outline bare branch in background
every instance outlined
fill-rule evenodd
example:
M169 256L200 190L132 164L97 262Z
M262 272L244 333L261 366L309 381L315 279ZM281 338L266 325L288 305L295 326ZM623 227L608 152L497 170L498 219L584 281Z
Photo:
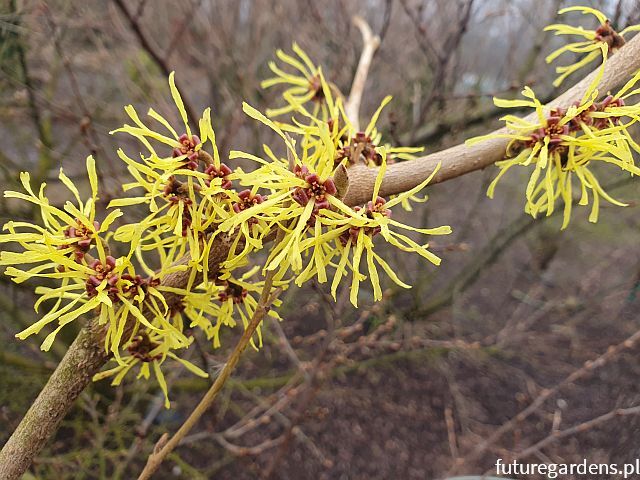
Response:
M142 48L148 53L151 58L167 78L172 70L167 61L158 51L157 47L153 46L151 41L143 31L139 19L140 17L131 13L126 5L124 0L113 0L113 1L127 21L132 31L138 40ZM198 124L198 115L188 99L183 95L183 100L189 121L196 127ZM179 90L183 92L189 91L183 88L180 81L176 80L176 84Z
M36 178L39 183L46 180L47 175L53 164L53 141L50 122L41 115L40 108L36 99L35 90L29 70L23 39L19 39L17 43L17 51L24 84L27 91L29 110L40 141L39 149L39 163ZM17 7L15 0L11 0L11 9L15 17L14 24L19 27L21 14Z
M363 48L358 66L353 81L350 93L347 101L345 105L345 112L356 130L360 130L359 121L360 106L368 74L373 57L380 44L380 38L372 33L371 29L364 19L358 16L353 18L353 22L359 29L362 35L363 43Z
M104 161L109 167L109 174L113 177L117 176L112 159L106 152L100 141L99 137L94 127L92 115L83 97L77 77L73 69L71 62L65 53L65 49L61 43L60 32L50 9L46 4L43 8L48 25L51 30L51 34L56 52L61 59L69 80L75 100L81 111L82 116L80 120L79 129L87 147L91 154ZM99 169L101 180L104 178L104 171Z
M515 416L495 430L490 436L478 444L468 455L460 457L454 464L453 468L448 473L448 475L453 475L460 471L465 464L478 458L482 455L505 434L515 428L520 423L539 410L547 400L551 399L565 387L571 385L580 380L592 374L593 371L604 366L620 355L623 351L633 348L640 340L640 330L634 333L626 339L618 344L610 346L605 353L592 360L585 362L583 366L564 378L561 382L550 388L545 388L541 392L526 408L522 410Z

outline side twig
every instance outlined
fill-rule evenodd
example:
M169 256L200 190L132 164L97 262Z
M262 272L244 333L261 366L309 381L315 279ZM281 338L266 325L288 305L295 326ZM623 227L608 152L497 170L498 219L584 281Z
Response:
M138 18L138 13L134 14L128 10L125 0L113 0L115 4L125 18L139 42L141 46L148 54L161 71L165 77L169 76L171 69L165 58L161 55L156 47L152 45L150 40L143 31ZM198 118L193 107L189 101L183 95L183 101L189 121L194 125L198 125ZM185 91L177 81L176 82L179 91Z
M213 384L193 411L177 432L166 442L166 437L162 437L149 457L147 463L137 480L149 479L154 472L158 469L163 461L178 445L183 438L187 435L213 403L238 363L241 356L270 307L282 291L278 288L275 292L271 292L276 271L272 270L266 274L263 289L256 309L243 334L231 353L227 362ZM276 242L282 238L284 231L280 229L279 236Z
M640 405L635 407L614 409L604 414L563 430L557 430L538 442L510 457L510 461L517 461L521 459L527 458L538 453L544 448L563 439L582 433L586 432L611 421L617 418L640 415ZM485 475L492 473L492 470L486 470Z
M538 410L546 401L554 396L567 385L571 385L593 373L597 369L603 367L622 352L635 346L640 340L640 330L636 332L620 343L614 346L610 346L605 352L596 358L585 362L583 366L566 377L552 388L543 389L537 397L526 407L508 421L498 428L489 436L472 450L470 454L457 460L447 475L454 475L466 464L479 458L506 433L511 430Z

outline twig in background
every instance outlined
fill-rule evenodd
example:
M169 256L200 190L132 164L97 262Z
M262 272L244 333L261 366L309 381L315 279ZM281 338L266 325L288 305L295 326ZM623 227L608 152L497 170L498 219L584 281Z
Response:
M151 58L159 68L166 78L168 77L172 70L164 57L158 52L157 48L152 45L151 41L145 34L139 21L139 16L131 13L123 0L112 0L115 4L127 21L132 31L138 40L142 48L148 53ZM194 125L198 125L198 117L195 113L195 110L187 98L183 98L184 105L190 122ZM176 82L179 90L184 91L181 87L181 85Z
M348 99L345 105L345 112L357 131L360 131L359 122L360 106L366 82L373 57L380 44L380 38L372 33L371 29L367 23L359 16L355 16L352 21L359 29L362 35L364 45L350 91Z
M541 392L526 408L522 410L515 416L495 430L490 436L481 442L467 455L459 458L447 474L448 475L455 475L466 464L477 459L481 456L505 434L513 429L519 424L541 408L546 401L556 395L561 389L582 379L593 373L597 369L601 368L624 351L634 347L640 340L640 329L620 343L609 347L604 353L592 360L585 362L583 366L573 372L553 387L544 389Z

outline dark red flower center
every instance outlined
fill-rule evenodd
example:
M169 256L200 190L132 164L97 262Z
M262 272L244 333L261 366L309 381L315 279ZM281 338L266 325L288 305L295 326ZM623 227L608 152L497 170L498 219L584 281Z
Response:
M70 226L63 231L64 237L71 240L75 240L71 243L61 245L57 248L62 249L73 247L73 252L77 262L81 261L85 254L94 242L94 232L78 218L75 218L75 225ZM100 223L94 220L93 226L96 231L100 228Z
M615 31L611 25L609 19L606 22L598 27L595 32L595 40L599 42L606 42L609 48L609 51L613 52L621 47L625 44L624 38Z
M192 170L196 170L198 166L198 153L196 148L201 142L199 137L195 135L189 136L185 133L178 138L179 146L175 148L172 153L174 158L186 156L184 167Z
M309 84L309 88L310 92L314 92L312 99L312 101L319 103L325 100L325 94L322 85L321 80L319 75L316 75L310 79Z
M293 190L292 197L299 205L306 206L312 199L314 202L313 213L317 214L320 209L330 209L331 207L328 196L337 194L337 190L333 179L330 177L323 181L320 178L316 173L309 173L307 166L300 166L296 165L294 168L294 174L305 181L307 185L304 187L298 187Z
M144 363L149 363L162 358L162 354L151 355L151 352L157 348L160 344L152 341L146 332L142 332L142 333L134 337L127 348L130 355Z
M256 205L263 203L267 198L267 197L260 194L254 194L249 190L247 189L242 191L238 195L239 197L239 201L233 203L232 206L234 212L239 213ZM250 224L257 223L257 218L251 217L248 221Z
M231 189L233 183L227 177L233 172L225 163L221 163L219 168L216 168L215 165L210 165L205 169L204 173L210 177L204 181L208 187L212 180L216 178L222 179L221 188L226 189Z
M95 297L98 293L97 287L98 287L106 280L108 286L104 289L111 300L118 300L118 291L117 284L120 278L120 276L115 273L116 259L112 256L107 256L104 263L98 259L94 260L89 266L93 271L89 276L85 284L86 291L89 297Z
M357 241L360 230L364 230L364 234L373 237L382 231L380 227L351 227L340 235L339 239L344 247L350 238L351 240L351 244L355 245ZM374 213L378 213L386 217L391 217L391 211L385 207L386 201L383 197L378 196L375 202L369 201L365 207L364 213L368 218L373 219L374 217ZM362 211L362 207L357 206L353 208L357 212Z
M218 293L218 298L220 302L225 302L231 298L234 304L238 304L243 303L248 293L247 289L233 282L225 281L225 289Z
M362 132L357 132L348 144L344 145L336 154L333 162L338 163L344 159L348 159L349 163L354 164L358 162L361 156L363 157L366 163L371 163L378 166L382 164L382 157L376 150L376 146L372 141L371 137Z

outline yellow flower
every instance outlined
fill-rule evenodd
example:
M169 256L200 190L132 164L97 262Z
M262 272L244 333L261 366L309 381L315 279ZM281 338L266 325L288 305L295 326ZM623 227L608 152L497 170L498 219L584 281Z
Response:
M336 162L345 160L350 164L363 163L369 166L380 166L382 159L380 148L385 148L387 163L393 163L398 160L407 160L415 158L414 154L424 151L424 147L395 147L382 142L382 135L376 125L384 107L391 101L392 97L387 95L372 116L364 131L357 131L352 123L346 115L343 108L339 109L340 115L336 121L344 124L346 128L334 137L337 151Z
M12 233L0 236L0 242L18 242L23 252L3 251L0 257L0 265L10 265L4 272L18 283L34 277L52 279L61 282L59 287L37 287L36 292L40 297L35 305L36 312L43 302L54 302L47 309L47 313L38 321L17 335L21 339L40 332L44 327L55 322L58 326L44 339L42 350L48 350L61 329L84 314L96 310L101 324L109 324L104 347L116 353L129 315L149 328L165 332L183 341L182 335L161 319L156 327L143 314L142 305L146 297L154 297L164 304L164 299L155 288L154 280L138 277L130 260L133 252L117 259L110 255L103 235L121 214L119 210L112 211L102 222L97 222L95 207L98 196L97 177L93 157L86 160L91 188L91 197L83 203L76 187L62 170L59 177L76 199L77 206L67 201L62 209L51 205L45 194L45 184L41 185L38 195L33 191L29 182L29 173L21 173L21 181L27 193L5 192L6 197L24 200L37 205L41 211L44 227L23 222L10 222L4 227ZM35 265L25 270L26 265Z
M205 231L217 220L220 213L226 216L224 208L217 205L218 197L204 197L200 194L201 188L194 180L202 178L189 175L184 182L177 178L181 171L160 173L144 164L132 160L119 150L118 155L127 164L135 181L124 185L125 191L134 188L142 188L145 192L143 196L116 199L110 202L109 207L148 203L150 213L141 221L120 226L113 237L120 242L131 243L134 248L144 251L156 250L163 259L163 270L160 277L168 273L164 268L170 268L171 263L188 252L198 259L202 253L202 241ZM203 175L201 172L192 172Z
M628 117L634 123L639 107L625 107L621 97L608 97L601 102L595 102L599 92L595 89L591 89L588 97L569 108L546 110L529 87L525 87L522 93L528 100L509 100L493 99L496 105L504 108L528 106L535 109L537 120L531 121L510 115L501 118L506 122L508 134L492 134L467 140L470 145L488 138L510 138L506 153L506 159L495 163L501 170L488 188L488 196L492 199L497 183L508 170L515 166L534 167L527 186L525 211L535 217L542 211L548 216L553 213L556 200L561 199L564 203L564 209L562 229L566 228L570 220L573 199L572 194L572 181L578 179L581 195L579 205L593 204L589 220L596 223L598 217L600 197L616 205L626 206L608 195L601 187L592 169L596 162L614 165L631 174L640 174L640 170L635 166L631 149L638 149L627 130L628 124L622 123L621 118ZM621 92L625 96L639 78L637 74Z
M640 30L640 25L630 26L619 33L614 30L606 16L601 12L593 8L580 6L575 6L562 9L557 13L561 14L578 11L586 15L594 15L600 24L595 30L585 29L581 26L577 27L563 24L554 24L546 27L544 31L553 31L557 35L570 35L582 37L584 41L572 42L557 49L546 57L546 62L551 63L561 55L567 52L579 54L583 57L571 65L557 67L556 72L560 75L553 83L557 88L569 75L602 57L604 63L607 52L613 53L626 43L624 37L627 33Z
M289 96L284 96L290 105L287 110L297 113L308 120L308 125L294 118L290 123L280 121L275 124L284 132L300 135L300 147L305 152L314 152L305 158L304 164L313 169L319 168L314 162L319 160L326 162L328 156L333 156L333 165L322 165L322 168L334 168L342 162L350 165L361 163L371 167L379 166L381 161L380 149L384 148L386 152L386 163L393 163L399 160L408 160L416 158L414 154L424 151L423 147L396 147L382 141L382 135L376 126L383 109L391 100L391 96L385 97L371 118L364 131L358 131L346 114L342 97L338 94L334 100L333 88L325 81L321 71L319 77L322 91L323 107L319 115L317 107L311 112L305 107L304 102L297 102ZM413 196L405 199L401 205L406 211L411 211L411 202L423 202L427 199ZM332 151L328 153L329 138L333 145ZM272 112L267 110L268 116L273 116Z
M251 218L260 220L270 229L275 228L284 230L284 237L270 252L265 264L266 270L277 270L275 279L281 279L290 272L295 275L296 284L300 285L316 276L321 284L328 281L331 270L335 270L331 288L334 294L342 278L347 275L347 268L352 271L351 301L356 305L360 282L366 278L359 270L361 258L365 255L376 301L381 299L381 289L376 265L380 266L399 286L408 287L395 274L389 266L374 250L373 238L378 234L390 244L402 250L417 253L435 264L441 260L422 245L396 230L401 229L423 234L437 235L450 233L451 228L421 229L408 226L389 218L389 207L405 202L425 187L432 177L427 179L415 188L388 201L377 197L386 167L387 153L385 147L376 147L380 167L372 199L364 208L351 208L343 203L333 177L336 166L336 145L326 122L317 122L313 130L300 130L305 135L316 136L312 141L303 135L301 154L297 153L295 143L280 127L250 106L245 105L245 112L274 130L285 142L289 159L280 159L266 146L265 151L269 161L241 152L234 152L231 156L252 159L260 165L255 171L239 174L240 183L249 187L252 193L265 190L269 192L267 199L222 222L220 229L225 232L232 231ZM375 124L376 114L370 125Z
M230 272L223 273L216 284L217 292L213 294L220 305L217 323L214 327L214 348L219 347L219 329L223 325L233 328L236 324L235 316L239 317L245 329L247 327L257 308L259 298L264 287L264 281L251 279L261 268L256 266L239 277L232 276ZM252 337L251 344L256 351L262 347L262 321L256 332L257 343ZM287 289L288 281L274 281L272 292L278 288ZM267 315L277 320L282 320L275 309L269 309ZM282 302L278 298L272 303L275 308L279 307Z
M311 150L319 147L322 143L326 143L322 137L326 126L335 149L334 161L336 165L344 160L349 164L363 163L369 166L380 166L381 156L378 150L384 146L387 153L387 162L392 163L397 160L407 160L415 158L414 154L424 151L424 147L395 147L382 141L382 133L375 127L385 106L391 101L392 97L388 96L383 99L363 131L357 130L346 114L342 98L338 97L334 100L328 85L323 84L327 106L326 115L320 117L309 111L302 105L295 105L295 111L308 119L308 126L296 120L291 124L284 122L277 122L278 127L286 132L298 134L302 137L301 145L303 149Z
M382 161L371 200L363 207L355 207L346 214L342 211L329 211L319 217L315 225L314 235L302 244L302 249L309 252L311 259L306 268L296 279L298 286L313 276L317 276L320 283L327 281L326 267L336 268L331 284L331 291L334 299L341 280L351 271L350 301L357 307L358 296L360 283L367 278L359 269L364 256L366 260L366 268L373 291L374 301L382 300L382 292L377 265L382 268L392 281L403 288L411 287L402 281L384 259L374 251L374 239L378 234L389 244L403 251L416 253L436 265L440 265L441 259L428 250L428 244L421 245L408 236L398 231L398 229L425 235L443 235L451 233L451 227L445 226L434 228L416 228L395 220L391 219L391 208L406 201L426 187L438 170L439 165L429 177L414 188L387 201L378 195L386 167L386 154L382 149Z
M83 203L77 188L61 168L59 178L76 200L76 205L68 201L60 208L51 205L45 194L46 184L42 183L36 195L30 184L30 176L28 172L20 173L20 180L26 193L8 191L4 193L5 198L14 198L34 204L39 208L43 221L43 226L25 222L9 222L3 226L10 234L0 236L0 242L18 242L27 250L34 248L42 253L49 250L55 250L56 257L64 256L73 259L81 259L84 254L94 247L102 251L105 245L101 237L108 230L114 220L122 215L121 210L114 210L100 223L96 217L96 201L98 197L98 183L94 158L88 157L86 163L91 189L91 197Z
M337 196L338 191L331 175L335 167L334 160L335 148L328 135L328 127L324 124L324 143L311 151L307 149L300 158L296 152L295 143L279 127L255 109L245 104L244 108L246 113L271 128L283 138L291 160L277 158L269 148L265 146L265 152L271 161L266 161L256 156L240 152L232 152L232 158L243 157L259 162L260 168L248 173L238 171L238 177L241 184L250 187L248 195L257 196L259 190L268 192L267 196L245 209L239 210L235 215L221 223L219 229L224 232L231 232L250 221L256 221L265 226L265 232L275 227L285 229L287 233L284 239L272 249L266 263L268 270L278 270L277 278L281 278L290 270L297 272L302 268L302 253L300 244L317 215L324 210L332 208L349 212L349 208L341 202Z
M180 324L187 319L189 328L198 328L206 334L207 338L212 341L214 348L220 348L220 336L222 327L234 328L239 318L245 328L254 314L258 304L258 299L264 287L264 281L252 279L261 268L256 266L239 276L235 275L230 270L223 270L214 281L199 286L190 290L163 286L158 287L160 291L176 294L182 296L182 304L171 314ZM257 349L262 346L262 339L261 326L256 331L257 344L252 338L251 345ZM288 285L288 281L279 280L274 282L273 289L279 288L286 289ZM268 315L276 319L281 319L275 310L269 310ZM272 306L277 307L281 305L281 301L276 299Z
M174 72L169 75L169 85L173 99L184 125L184 131L179 135L168 121L153 109L149 109L148 115L159 123L167 132L166 134L160 133L149 127L141 121L134 107L130 105L125 107L125 111L134 123L135 127L127 124L111 133L123 132L131 135L139 140L147 149L159 168L177 169L176 164L193 171L197 168L200 161L210 164L210 160L199 153L206 141L210 140L213 144L217 157L217 149L215 145L215 137L211 126L210 109L205 110L199 122L199 136L192 133L188 121L188 117L180 93L175 85ZM162 154L158 155L150 140L156 141L163 145L171 148L172 158L165 158L168 156Z
M270 66L277 76L262 83L263 89L283 83L294 85L282 94L288 106L274 110L267 109L267 116L272 117L291 112L302 116L307 119L308 125L293 117L290 122L279 121L275 124L284 132L297 134L301 137L300 146L303 150L317 153L305 159L304 164L315 170L314 159L326 160L326 154L317 154L318 150L324 149L327 144L325 126L328 126L328 133L333 143L333 168L343 161L349 164L363 163L371 167L379 166L381 161L380 149L384 147L387 155L387 163L415 158L414 154L423 151L423 147L396 147L382 141L382 136L375 126L383 109L391 100L390 96L385 97L371 119L364 131L357 130L346 114L342 96L335 87L326 81L322 72L296 44L293 50L300 56L301 62L279 50L277 54L279 58L299 72L302 76L289 75L281 70L272 62ZM401 205L406 211L411 211L411 202L423 202L427 199L414 196L404 200ZM312 111L306 109L310 100L314 100Z
M136 274L132 265L126 257L115 258L107 255L104 260L94 259L88 264L89 255L85 255L81 263L69 266L59 266L49 273L38 273L39 277L61 279L61 286L54 288L41 286L36 288L36 292L40 297L35 305L36 312L44 301L54 301L46 313L41 319L18 334L17 338L24 339L33 334L37 334L47 325L56 322L57 326L46 338L41 347L44 351L49 349L57 334L63 327L87 313L96 311L99 325L108 324L104 347L118 357L118 350L127 323L133 319L136 324L140 323L146 327L182 342L186 341L184 335L164 319L167 308L164 298L155 287L155 281L149 278L145 279ZM149 300L160 313L154 315L150 321L143 311ZM10 266L6 271L7 275L13 276L15 281L21 281L18 270ZM54 267L46 264L33 268L40 269L45 266ZM9 256L1 262L13 259Z
M297 58L285 53L279 48L276 52L276 56L289 67L293 69L295 73L288 73L279 67L272 61L268 64L275 77L264 80L261 84L261 88L270 88L277 85L288 85L282 94L283 99L287 102L287 105L276 109L267 109L267 116L272 117L296 111L301 107L309 102L313 102L313 108L314 116L322 116L327 118L327 95L331 97L330 88L323 77L320 67L313 64L309 57L295 42L292 48Z
M179 348L184 348L189 345L173 345L170 340L152 331L141 330L136 334L121 348L126 354L120 356L120 361L117 366L94 375L93 380L98 381L106 378L113 377L111 385L116 386L120 384L124 378L135 366L139 366L139 372L137 378L149 379L152 371L165 397L165 409L170 407L167 384L161 368L167 357L177 361L194 374L204 378L208 377L207 373L192 363L177 356L172 350ZM194 339L190 338L189 344Z
M7 222L8 235L0 235L0 243L16 242L23 251L3 251L0 256L0 265L7 265L6 273L19 283L35 277L48 279L53 285L36 287L36 312L44 304L48 313L17 335L22 339L51 327L41 347L47 350L63 327L90 312L97 316L98 325L105 325L105 349L118 365L95 376L95 380L112 376L115 385L136 367L140 378L155 377L170 406L162 366L167 358L174 359L199 376L207 374L176 354L191 344L190 328L200 328L217 349L223 326L233 327L240 322L247 328L257 309L266 282L255 278L256 273L269 274L272 295L295 280L299 285L312 278L326 282L332 277L332 294L343 279L352 273L351 299L355 306L361 281L365 279L360 262L364 257L376 301L382 296L378 271L380 267L399 285L407 287L374 249L375 236L404 251L415 252L437 265L441 260L410 236L414 234L447 234L451 228L418 229L390 219L390 206L405 204L431 179L387 202L377 196L389 156L408 158L419 149L397 148L383 145L375 123L390 97L384 100L363 132L356 131L344 112L343 102L305 54L294 44L298 59L279 51L277 56L302 76L288 74L271 64L276 77L263 85L289 84L283 95L289 106L269 114L293 112L300 117L279 125L245 103L243 109L249 116L273 129L285 142L287 158L278 157L268 146L264 146L265 158L234 151L229 158L246 158L258 164L254 171L233 170L221 162L208 108L202 115L197 136L192 131L172 73L168 79L172 96L184 125L184 133L176 131L167 120L151 109L148 115L161 126L162 134L143 123L132 106L124 108L134 123L116 130L136 137L148 151L134 160L119 149L118 154L133 178L122 187L135 196L113 199L108 207L145 206L143 217L112 229L122 213L117 207L100 222L97 217L98 182L93 158L86 159L92 196L84 202L72 181L61 170L60 178L77 200L59 207L49 204L44 183L36 193L32 189L28 172L20 176L26 192L6 192L6 197L22 199L41 208L43 225L20 222ZM354 209L341 202L347 187L345 165L359 162L380 168L371 203ZM228 257L211 277L208 272L211 249L220 238L231 243ZM277 235L278 241L266 256L264 266L250 266L250 254L261 251ZM257 349L263 344L260 326L250 344ZM187 279L177 287L166 276L178 273ZM108 246L111 240L121 242L125 253L117 253ZM307 111L308 102L314 102L313 112ZM272 309L268 316L281 319Z
M188 124L185 110L172 73L169 78L171 93L184 124L186 133L178 135L168 121L150 108L149 115L169 132L169 136L159 133L143 124L132 106L125 109L137 126L126 125L114 131L128 133L141 141L149 151L149 156L142 155L138 162L119 150L118 154L135 181L123 184L124 191L143 190L138 196L114 199L109 207L148 204L149 214L140 222L123 225L116 231L114 238L118 241L132 243L138 259L146 271L150 271L142 253L155 250L160 258L162 267L157 276L161 278L175 270L173 263L188 252L191 258L189 266L194 279L197 272L204 272L206 282L208 263L202 260L207 257L215 236L207 235L215 225L233 214L233 205L241 200L232 185L230 168L221 162L210 117L210 109L206 109L199 123L199 136L193 135ZM172 157L159 156L152 144L151 139L173 148ZM207 142L211 143L212 155L206 152Z

